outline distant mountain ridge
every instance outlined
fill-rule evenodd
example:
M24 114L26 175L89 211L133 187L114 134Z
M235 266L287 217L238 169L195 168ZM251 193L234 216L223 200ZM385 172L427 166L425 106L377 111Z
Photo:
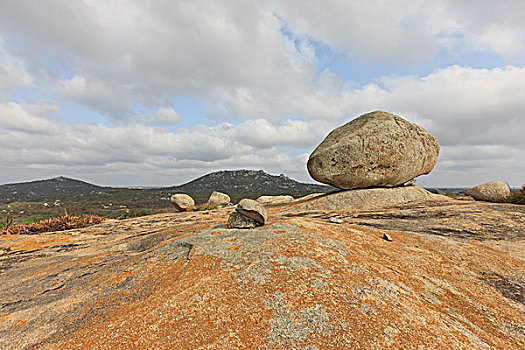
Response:
M11 198L15 201L26 200L31 200L44 195L65 194L77 194L82 193L84 194L96 191L105 191L111 188L99 186L82 181L61 176L54 178L27 182L15 183L0 185L0 197L2 203Z
M243 198L256 198L262 195L291 195L294 197L304 196L313 193L323 192L324 193L336 190L336 188L325 185L309 184L296 181L282 174L277 176L269 174L261 170L228 170L210 173L182 185L157 189L163 191L170 191L174 193L186 193L193 197L197 202L204 202L213 191L218 191L228 194L234 203Z
M61 176L50 179L0 185L0 203L48 200L50 196L60 195L61 199L70 194L74 197L85 195L117 194L121 197L137 198L141 193L145 196L152 197L156 193L163 193L162 197L175 193L186 193L193 197L197 203L204 203L213 191L218 191L226 193L230 196L233 202L237 202L243 198L256 198L261 195L274 195L287 194L297 197L318 192L330 192L336 189L331 186L301 183L282 174L278 176L269 174L261 170L235 170L231 171L220 171L207 174L182 185L159 188L145 188L105 187L92 184L82 181Z

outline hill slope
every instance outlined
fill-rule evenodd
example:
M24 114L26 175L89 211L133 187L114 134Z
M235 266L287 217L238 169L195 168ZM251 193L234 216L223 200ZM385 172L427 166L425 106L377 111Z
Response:
M313 193L326 193L336 190L334 187L323 185L301 183L290 178L282 174L278 176L271 175L261 170L257 171L253 170L236 170L232 171L221 171L208 174L182 185L159 189L163 191L168 191L186 193L193 197L198 202L205 202L213 191L218 191L226 193L230 196L233 202L237 202L243 198L256 198L262 195L291 195L295 197L304 196Z
M55 178L28 182L0 185L0 194L1 202L27 201L34 200L46 195L63 194L77 194L81 193L85 194L97 191L105 191L111 188L94 185L83 181L60 176Z
M66 208L82 214L94 214L110 218L131 217L170 211L171 207L169 200L171 195L178 192L186 193L193 197L197 203L205 203L214 189L226 193L231 196L232 202L237 202L243 198L255 198L264 194L268 195L289 194L296 197L318 192L329 192L335 189L329 186L299 183L283 175L277 176L268 174L263 171L239 170L236 171L222 171L208 174L182 185L163 188L147 189L104 187L98 186L85 182L64 177L21 183L9 184L0 186L0 225L3 219L1 213L9 214L14 219L15 223L47 218L56 216L59 210Z

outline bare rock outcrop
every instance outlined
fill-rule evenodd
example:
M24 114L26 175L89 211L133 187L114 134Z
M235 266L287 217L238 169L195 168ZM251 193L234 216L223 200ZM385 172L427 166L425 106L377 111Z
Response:
M217 191L213 191L208 200L207 203L208 206L221 207L223 207L229 205L231 200L229 196L226 194Z
M254 200L248 199L242 199L238 204L235 212L231 213L228 219L227 228L252 228L264 225L267 219L267 212L264 206L260 203Z
M470 196L475 199L478 200L493 202L500 202L504 200L509 196L511 192L507 185L501 182L497 181L493 181L484 184L473 187L464 191L465 194Z
M267 218L267 212L264 206L258 202L254 200L248 199L242 199L238 204L236 210L240 213L254 220L258 223L262 225L266 222Z
M254 228L258 226L261 226L261 224L251 218L244 215L236 211L235 211L230 214L230 215L228 219L227 226L229 228L236 228L245 229Z
M45 234L0 236L0 349L309 349L525 349L525 206L503 203L448 201L361 210L306 210L297 203L268 208L272 222L253 230L226 230L224 224L233 208L223 208L212 212L166 213L124 220L112 220L84 228ZM384 239L386 233L394 242Z
M410 186L409 187L379 188L348 190L317 196L310 200L302 202L300 205L307 209L339 210L358 209L365 209L393 205L401 205L410 203L439 202L451 200L448 197L434 194L418 186Z
M192 197L186 194L175 194L171 196L170 201L176 210L181 211L187 211L192 209L195 207L195 203Z
M313 152L310 156L307 165L310 175L317 181L335 186L342 189L351 189L373 187L392 187L399 186L422 174L428 174L434 167L437 161L439 153L439 144L436 138L421 127L409 122L398 116L382 111L376 111L361 116L332 131Z
M293 197L289 195L284 195L272 196L264 195L257 198L256 201L264 205L276 205L288 203L295 201Z

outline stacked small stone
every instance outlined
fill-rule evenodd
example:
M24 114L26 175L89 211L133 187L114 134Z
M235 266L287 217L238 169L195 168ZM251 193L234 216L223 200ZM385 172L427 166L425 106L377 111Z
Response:
M248 199L242 199L236 207L236 211L231 214L228 220L227 227L230 228L253 228L264 225L267 219L267 212L264 206L258 202L254 200Z

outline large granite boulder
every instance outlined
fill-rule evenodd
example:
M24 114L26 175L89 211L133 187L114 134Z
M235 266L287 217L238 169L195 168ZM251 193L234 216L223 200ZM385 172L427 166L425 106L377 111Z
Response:
M501 182L497 181L493 181L484 184L473 187L464 191L465 194L470 196L477 200L487 201L494 202L500 202L506 199L510 194L510 190L507 185Z
M187 211L192 209L195 207L195 203L193 199L193 198L186 194L175 194L171 196L170 201L176 210L181 211Z
M376 111L361 116L332 131L313 152L310 156L307 165L310 176L320 182L330 184L342 189L348 189L374 187L392 187L399 186L422 174L428 174L434 167L438 159L439 151L439 144L436 138L421 127L409 122L398 116L382 111Z
M254 220L258 223L263 225L267 219L267 212L264 206L258 202L254 200L248 199L242 199L237 206L236 211Z
M208 206L219 207L223 207L229 205L230 201L230 197L226 194L217 191L213 191L208 200L207 203Z

